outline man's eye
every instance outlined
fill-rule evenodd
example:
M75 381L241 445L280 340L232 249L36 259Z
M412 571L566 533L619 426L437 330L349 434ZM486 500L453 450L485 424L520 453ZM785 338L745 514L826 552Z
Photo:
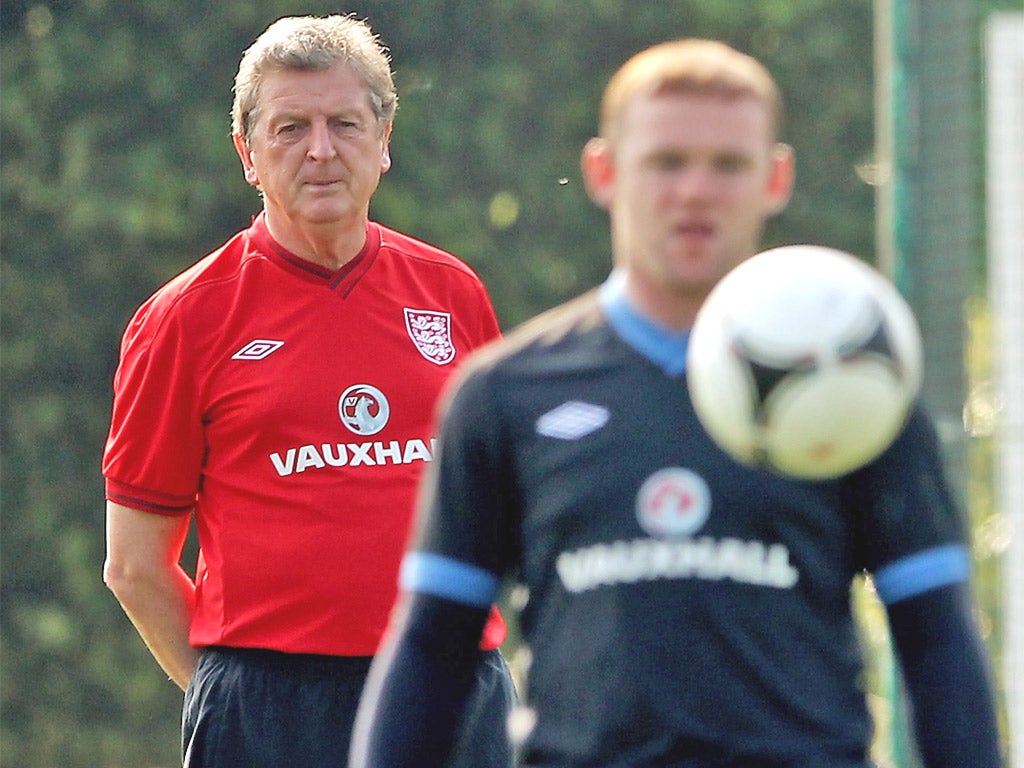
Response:
M736 173L741 171L749 165L748 161L742 157L727 156L727 157L720 158L716 161L715 166L719 172L728 173Z
M299 135L304 128L306 124L298 121L291 121L293 122L282 123L278 124L274 130L275 135L283 137L286 137Z
M660 155L653 158L653 166L660 171L677 171L684 167L686 163L685 158L675 155Z

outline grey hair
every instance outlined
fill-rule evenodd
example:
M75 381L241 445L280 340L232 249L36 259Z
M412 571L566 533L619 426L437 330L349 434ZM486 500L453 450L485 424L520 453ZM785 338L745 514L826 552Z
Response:
M284 17L271 24L243 54L234 83L234 97L231 116L233 134L247 138L260 110L260 85L264 75L271 72L291 70L321 71L340 63L351 65L369 87L371 106L382 130L393 119L398 103L389 53L367 23L351 16L331 15L323 17L307 16Z

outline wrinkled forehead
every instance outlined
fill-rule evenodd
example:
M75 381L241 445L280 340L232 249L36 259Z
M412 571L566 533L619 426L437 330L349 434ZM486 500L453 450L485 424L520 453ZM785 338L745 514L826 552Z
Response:
M298 105L307 104L334 108L340 105L349 109L358 108L372 111L371 89L359 73L348 64L339 63L329 68L320 70L296 69L280 69L269 72L264 76L259 92L258 105L261 111L269 109L275 105Z

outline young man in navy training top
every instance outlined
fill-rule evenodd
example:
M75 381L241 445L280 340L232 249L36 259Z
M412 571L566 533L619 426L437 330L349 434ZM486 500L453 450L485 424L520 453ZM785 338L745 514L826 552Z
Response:
M391 163L389 143L397 103L389 57L367 25L349 16L280 18L244 52L235 81L232 133L245 177L262 195L263 209L249 227L159 290L138 311L125 332L115 384L112 425L104 456L107 508L106 580L166 674L185 691L182 744L184 766L191 768L333 768L347 763L349 735L362 687L397 595L397 573L408 542L420 474L432 459L435 400L449 376L470 350L498 337L498 325L485 288L469 267L451 255L368 219L370 199ZM454 765L463 768L507 768L512 760L504 723L514 697L511 677L498 649L506 629L495 611L478 636L479 680ZM201 552L194 581L179 564L186 533L194 518Z
M480 354L461 371L443 416L438 459L430 471L418 541L403 563L401 608L364 693L354 739L352 768L426 768L442 764L473 679L475 642L504 578L516 578L529 590L521 627L532 654L527 701L534 724L522 747L523 764L536 768L632 767L719 768L868 768L872 724L860 684L862 665L850 602L851 580L869 571L887 611L913 711L917 747L927 768L993 768L1001 762L988 663L972 618L966 529L944 482L934 428L918 406L893 446L868 466L836 480L802 483L737 464L713 444L695 417L684 381L687 333L704 298L725 272L756 252L764 222L788 203L794 172L792 152L778 141L781 98L762 64L716 41L686 40L660 44L636 55L609 82L602 104L600 134L583 149L582 171L592 199L609 212L615 270L600 288L544 315Z

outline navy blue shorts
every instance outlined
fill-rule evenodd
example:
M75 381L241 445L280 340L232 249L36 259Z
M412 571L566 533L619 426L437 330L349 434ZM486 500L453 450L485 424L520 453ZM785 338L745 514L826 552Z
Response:
M372 658L290 654L258 649L216 648L204 650L185 696L182 723L183 767L189 768L345 768L356 711ZM477 681L457 745L451 768L509 768L514 762L505 724L516 698L509 668L498 650L485 652L477 674Z

